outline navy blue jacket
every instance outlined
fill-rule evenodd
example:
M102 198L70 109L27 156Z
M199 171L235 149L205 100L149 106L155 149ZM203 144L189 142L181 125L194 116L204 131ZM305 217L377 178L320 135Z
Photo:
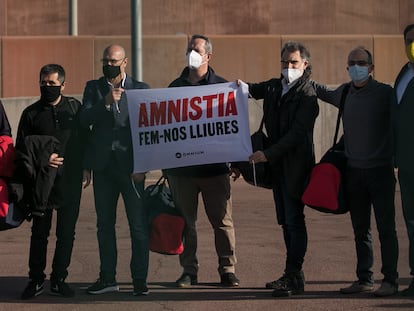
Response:
M109 164L113 154L116 158L118 167L122 171L129 174L133 172L133 153L131 131L128 112L127 102L125 93L123 93L119 102L120 113L113 109L109 111L105 108L105 97L110 91L110 86L107 82L106 78L102 77L98 80L92 80L87 82L83 96L83 104L80 117L81 123L84 126L90 127L91 131L86 148L86 152L84 162L84 168L99 171L105 169ZM139 82L132 78L127 76L124 85L124 89L146 89L150 87L143 82Z

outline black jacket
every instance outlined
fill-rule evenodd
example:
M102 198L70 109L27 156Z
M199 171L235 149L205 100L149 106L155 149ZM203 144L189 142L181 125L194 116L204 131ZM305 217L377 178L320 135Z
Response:
M305 187L306 181L315 162L313 139L313 132L315 120L319 113L319 109L315 92L307 77L302 77L297 82L287 93L282 96L282 86L281 79L272 79L264 82L253 84L249 83L249 91L252 97L256 99L263 99L263 107L265 119L265 127L270 140L271 146L264 150L264 154L270 163L275 180L280 176L285 179L288 191L291 196L300 199Z
M411 79L406 88L401 99L400 103L395 103L394 107L395 121L394 119L395 135L395 154L396 166L404 170L412 172L414 171L414 166L413 162L414 154L414 129L413 125L414 105L414 79ZM407 70L410 70L407 63L401 70L397 77L394 85L397 86L400 80Z
M81 103L74 98L62 96L61 102L54 106L39 101L27 107L22 113L19 123L16 142L17 155L15 176L13 178L13 183L23 183L26 197L29 192L31 199L32 209L44 209L46 205L50 208L58 207L64 191L70 196L79 195L78 190L82 180L82 162L86 136L88 132L87 129L82 129L79 122L79 114ZM48 164L49 157L54 151L64 158L64 164L58 168L50 168Z
M216 163L212 164L199 165L183 167L169 169L165 170L168 174L173 175L193 177L210 177L225 174L229 172L229 167L227 163ZM208 71L204 79L200 80L198 85L207 85L211 84L224 83L228 81L215 74L214 70L210 67L208 67ZM169 87L195 86L188 80L189 72L188 66L182 72L180 76L172 82L170 83Z
M110 87L107 82L106 78L102 77L98 80L92 80L87 82L83 96L83 104L80 119L83 126L92 128L87 145L84 163L85 168L97 171L105 169L110 162L112 153L115 155L119 169L124 172L130 174L133 170L133 156L132 141L126 97L124 92L119 103L120 113L113 110L108 111L105 107L105 96L110 92ZM146 89L150 87L147 84L137 81L127 75L124 86L125 89Z
M60 143L55 137L47 135L27 135L24 140L24 145L21 145L16 155L16 176L19 176L19 180L22 184L24 189L24 197L25 203L31 211L37 210L44 211L48 208L57 208L59 205L59 201L62 197L59 187L55 187L53 196L50 195L54 187L58 169L49 166L49 159L50 155L60 149Z

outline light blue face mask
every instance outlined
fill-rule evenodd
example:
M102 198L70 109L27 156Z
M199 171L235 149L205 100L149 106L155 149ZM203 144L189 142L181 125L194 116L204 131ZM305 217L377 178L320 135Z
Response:
M348 71L349 75L353 82L358 83L360 83L366 80L369 76L368 67L366 66L353 65L348 68Z

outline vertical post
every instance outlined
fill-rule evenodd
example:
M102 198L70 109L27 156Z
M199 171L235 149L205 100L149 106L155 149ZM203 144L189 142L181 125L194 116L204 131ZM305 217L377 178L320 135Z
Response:
M141 15L142 7L142 0L131 0L131 37L132 69L132 73L133 77L142 82L142 13Z
M78 1L76 0L70 0L69 3L69 35L73 36L77 36L78 34Z

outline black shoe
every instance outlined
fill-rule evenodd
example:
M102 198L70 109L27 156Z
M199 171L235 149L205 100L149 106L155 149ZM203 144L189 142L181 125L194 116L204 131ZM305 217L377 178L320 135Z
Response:
M98 279L96 282L87 288L87 293L90 294L103 294L103 293L119 291L119 287L115 280L108 282L102 279Z
M298 272L292 273L286 273L278 280L273 284L274 288L272 295L274 297L289 297L292 295L299 295L304 293L304 287L305 283L304 276L302 271Z
M147 285L145 281L138 280L134 280L133 283L133 287L134 287L133 291L133 295L136 296L148 295L149 293L149 289L148 291Z
M222 286L231 287L235 287L239 286L239 280L235 275L234 273L223 273L221 276L221 284Z
M285 274L283 276L276 280L266 283L265 286L266 289L276 289L284 285L281 284L284 284L286 278L287 278Z
M66 283L62 280L60 281L51 281L50 290L50 294L64 297L74 297L75 295L75 291Z
M180 278L176 281L176 285L179 287L190 287L191 285L195 285L198 283L196 275L192 275L187 273L183 273Z
M24 290L21 296L21 299L25 300L30 299L37 296L41 295L44 291L44 281L42 280L43 281L30 280L28 284Z
M410 284L409 287L401 291L401 295L404 296L410 297L414 297L414 279L413 279Z

